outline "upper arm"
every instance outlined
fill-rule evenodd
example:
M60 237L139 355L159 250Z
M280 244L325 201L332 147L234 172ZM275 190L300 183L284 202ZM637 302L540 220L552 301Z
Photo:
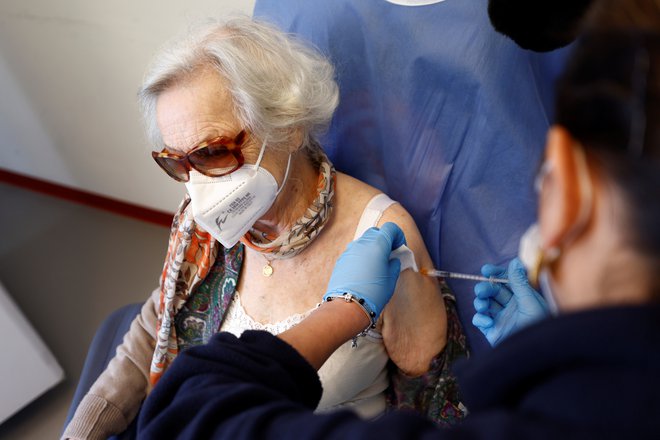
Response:
M385 346L392 361L406 374L415 376L426 372L432 359L444 348L447 338L447 327L446 312L438 280L410 270L405 270L400 276L394 295L383 312L381 329ZM433 268L433 263L413 219L401 205L395 204L386 210L379 222L379 226L388 221L396 223L403 231L406 237L407 245L414 253L418 268Z

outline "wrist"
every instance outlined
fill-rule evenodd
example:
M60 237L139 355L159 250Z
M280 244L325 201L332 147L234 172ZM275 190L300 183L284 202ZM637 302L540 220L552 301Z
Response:
M347 341L353 338L371 323L358 304L337 300L339 301L324 302L299 324L277 336L293 347L317 370L334 351Z
M365 296L362 294L353 292L349 290L335 290L326 293L323 298L323 302L330 302L334 300L343 301L349 303L353 303L358 304L374 328L378 318L379 311L376 305Z
M355 302L351 301L345 301L343 298L339 297L331 301L323 301L319 306L318 311L324 313L332 314L341 332L347 335L345 341L351 338L356 334L360 332L371 324L371 321L361 306Z
M335 292L330 293L326 293L323 299L323 303L343 303L356 305L361 311L369 323L360 331L355 333L352 339L352 347L357 347L357 338L360 337L365 336L370 329L376 327L377 314L373 305L364 298L358 295L358 296L348 292L341 293Z

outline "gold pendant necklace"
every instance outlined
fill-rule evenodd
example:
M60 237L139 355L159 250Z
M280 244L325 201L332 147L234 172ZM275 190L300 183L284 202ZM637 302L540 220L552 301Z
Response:
M269 277L273 275L274 270L271 264L271 260L270 260L263 254L262 254L266 260L266 264L263 266L262 271L262 275L265 277Z

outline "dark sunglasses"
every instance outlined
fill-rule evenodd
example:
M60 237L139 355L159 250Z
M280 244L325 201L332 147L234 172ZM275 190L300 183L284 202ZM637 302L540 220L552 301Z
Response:
M207 176L218 177L231 173L241 167L244 163L244 158L241 151L241 147L247 136L246 130L242 130L235 138L219 137L202 143L183 156L167 152L164 148L161 152L152 152L152 156L158 165L171 177L180 182L187 182L189 178L189 172L191 168Z

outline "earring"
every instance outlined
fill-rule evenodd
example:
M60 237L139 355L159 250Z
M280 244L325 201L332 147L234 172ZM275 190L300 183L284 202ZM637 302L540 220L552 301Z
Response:
M543 249L539 225L534 223L521 237L519 249L519 257L525 267L527 273L527 277L530 283L534 288L538 289L540 274L543 268L547 265L555 261L560 256L560 250L557 246L546 250Z
M528 279L531 285L537 290L539 290L540 284L540 274L543 268L555 262L559 258L561 251L559 247L553 247L544 251L543 249L539 248L532 266L528 270Z

